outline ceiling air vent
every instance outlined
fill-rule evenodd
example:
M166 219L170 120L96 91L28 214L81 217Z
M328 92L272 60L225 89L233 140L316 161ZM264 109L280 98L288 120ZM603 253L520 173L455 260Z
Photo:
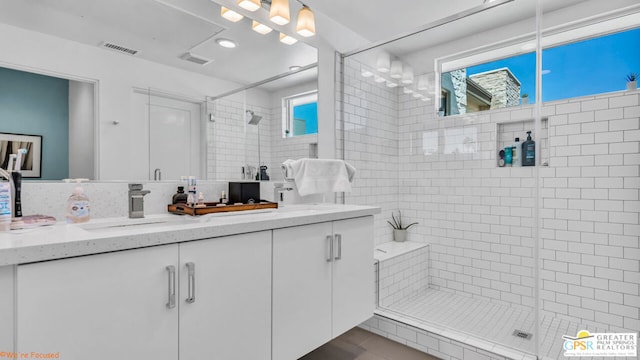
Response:
M131 49L122 46L108 42L102 42L102 47L108 48L108 49L128 54L129 55L135 55L140 51Z
M186 53L180 56L181 59L195 63L201 65L205 65L213 61L212 59L208 59L200 56L195 55L189 52Z

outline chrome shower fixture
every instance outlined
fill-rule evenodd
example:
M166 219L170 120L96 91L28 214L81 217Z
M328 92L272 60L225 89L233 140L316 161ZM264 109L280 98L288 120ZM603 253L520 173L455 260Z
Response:
M248 118L248 124L255 125L257 125L260 121L262 118L262 116L257 115L251 110L246 110L247 120Z

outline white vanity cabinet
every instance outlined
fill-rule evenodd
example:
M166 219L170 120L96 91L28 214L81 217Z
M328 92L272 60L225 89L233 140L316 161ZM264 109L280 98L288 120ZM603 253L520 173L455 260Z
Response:
M157 247L133 250L22 265L17 266L17 353L59 353L61 359L81 359L106 360L127 358L139 359L174 360L178 358L178 308L168 308L169 296L169 273L166 266L178 267L178 244Z
M371 317L374 309L373 273L371 269L373 262L373 216L350 219L273 230L273 360L294 360Z
M22 265L17 270L17 352L60 353L60 358L103 360L120 358L161 360L194 359L271 359L271 303L271 230L253 233L147 248Z
M0 327L0 351L13 352L14 341L13 334L14 310L14 272L15 266L4 266L0 268L0 324L3 324Z
M188 242L180 245L180 356L180 360L213 359L239 359L264 360L271 359L271 230L208 240ZM192 269L192 275L190 280L188 267Z

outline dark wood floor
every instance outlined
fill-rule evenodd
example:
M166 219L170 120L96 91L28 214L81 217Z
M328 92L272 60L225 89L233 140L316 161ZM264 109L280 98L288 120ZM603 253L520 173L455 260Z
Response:
M306 355L298 360L438 360L438 358L431 356L373 333L364 330L356 327L337 338Z

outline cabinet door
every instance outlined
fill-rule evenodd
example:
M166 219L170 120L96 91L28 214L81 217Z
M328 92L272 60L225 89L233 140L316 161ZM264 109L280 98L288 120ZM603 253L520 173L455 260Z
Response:
M292 360L300 357L331 339L331 262L327 261L329 247L327 237L333 230L331 222L273 230L273 359L282 360Z
M180 347L180 359L185 360L208 359L238 359L265 360L271 357L271 230L257 233L245 234L187 243L180 245ZM192 279L189 278L188 262L192 264ZM194 301L187 301L191 296Z
M15 266L4 266L0 268L0 324L4 324L0 328L0 351L13 352L14 342L14 272Z
M60 358L101 360L122 359L159 359L176 360L178 356L178 308L167 308L170 278L167 266L177 266L178 245L156 247L23 265L17 267L17 352L60 353Z
M375 304L374 293L374 265L373 252L374 247L373 216L358 218L333 222L333 228L336 244L334 253L333 272L333 338L341 334L373 316Z

